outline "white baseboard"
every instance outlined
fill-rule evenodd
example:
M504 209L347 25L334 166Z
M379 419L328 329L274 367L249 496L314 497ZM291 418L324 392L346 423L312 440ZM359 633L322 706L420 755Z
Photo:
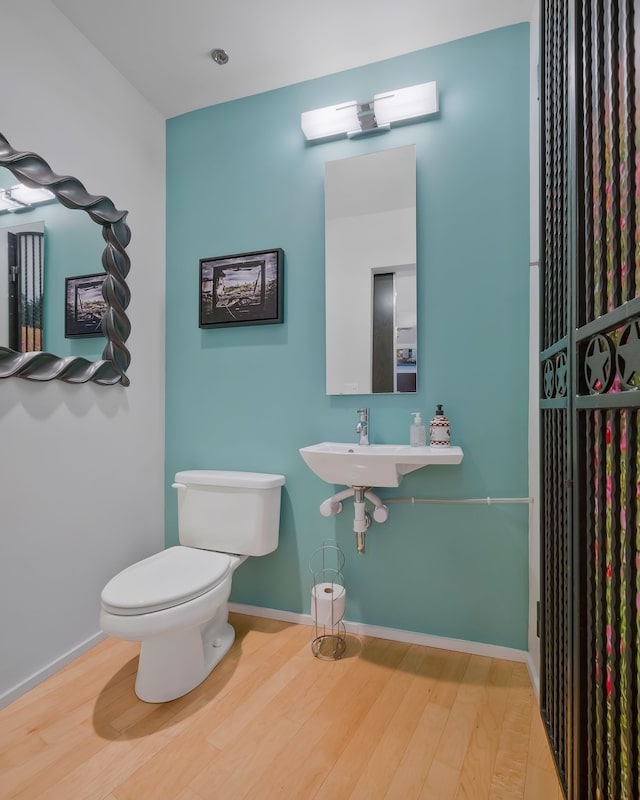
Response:
M91 648L101 641L106 638L106 634L99 632L65 653L15 686L0 695L0 709L1 709L13 702L28 691L77 658L83 653Z
M347 621L343 623L348 633L414 644L523 663L527 665L536 696L539 696L539 677L528 652L524 650L397 629ZM99 632L70 650L15 686L0 695L0 710L8 705L98 643L106 638L106 634ZM232 612L310 626L314 624L310 614L304 614L230 602L228 607Z
M349 633L397 641L470 654L490 657L528 664L528 652L524 650L421 633L346 621L344 620L345 629ZM229 610L237 613L311 626L313 622L311 615L253 606L230 602Z
M540 698L539 675L538 671L536 668L530 653L526 651L526 657L525 661L538 703Z

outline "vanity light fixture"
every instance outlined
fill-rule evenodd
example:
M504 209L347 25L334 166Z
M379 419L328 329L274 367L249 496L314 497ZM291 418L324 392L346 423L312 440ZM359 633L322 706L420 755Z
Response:
M0 189L0 213L5 212L14 212L26 211L37 205L48 202L55 199L55 195L47 189L39 188L32 188L28 187L23 184L18 184L6 189Z
M350 101L334 106L303 112L301 116L301 127L307 140L323 139L346 135L350 138L389 130L392 124L401 122L416 121L438 112L438 98L436 81L430 82L374 95L373 100L363 103Z
M15 212L26 208L25 204L16 201L11 198L11 189L0 190L0 213L10 211Z

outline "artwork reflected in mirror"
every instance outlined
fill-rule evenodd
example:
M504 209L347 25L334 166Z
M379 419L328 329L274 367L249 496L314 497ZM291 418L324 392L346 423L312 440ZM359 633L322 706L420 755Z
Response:
M107 305L103 295L103 287L106 276L103 272L98 274L79 276L65 279L65 337L69 338L78 337L93 337L102 335L102 321L107 309Z
M416 393L417 384L416 201L415 147L411 145L327 163L325 167L325 279L326 301L326 394Z

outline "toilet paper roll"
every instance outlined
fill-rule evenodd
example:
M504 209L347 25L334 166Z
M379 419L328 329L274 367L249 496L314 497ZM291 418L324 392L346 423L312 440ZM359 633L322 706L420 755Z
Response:
M346 593L345 587L338 583L324 582L313 585L312 591L311 614L315 624L319 627L331 628L343 619L345 609Z

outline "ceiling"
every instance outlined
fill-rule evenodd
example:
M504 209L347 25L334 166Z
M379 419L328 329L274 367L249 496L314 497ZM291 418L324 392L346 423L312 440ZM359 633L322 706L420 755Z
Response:
M501 26L529 21L535 0L371 0L323 0L314 4L306 0L51 0L82 33L161 114L167 118L207 106L367 64ZM215 47L226 49L230 59L225 66L217 66L209 55Z

